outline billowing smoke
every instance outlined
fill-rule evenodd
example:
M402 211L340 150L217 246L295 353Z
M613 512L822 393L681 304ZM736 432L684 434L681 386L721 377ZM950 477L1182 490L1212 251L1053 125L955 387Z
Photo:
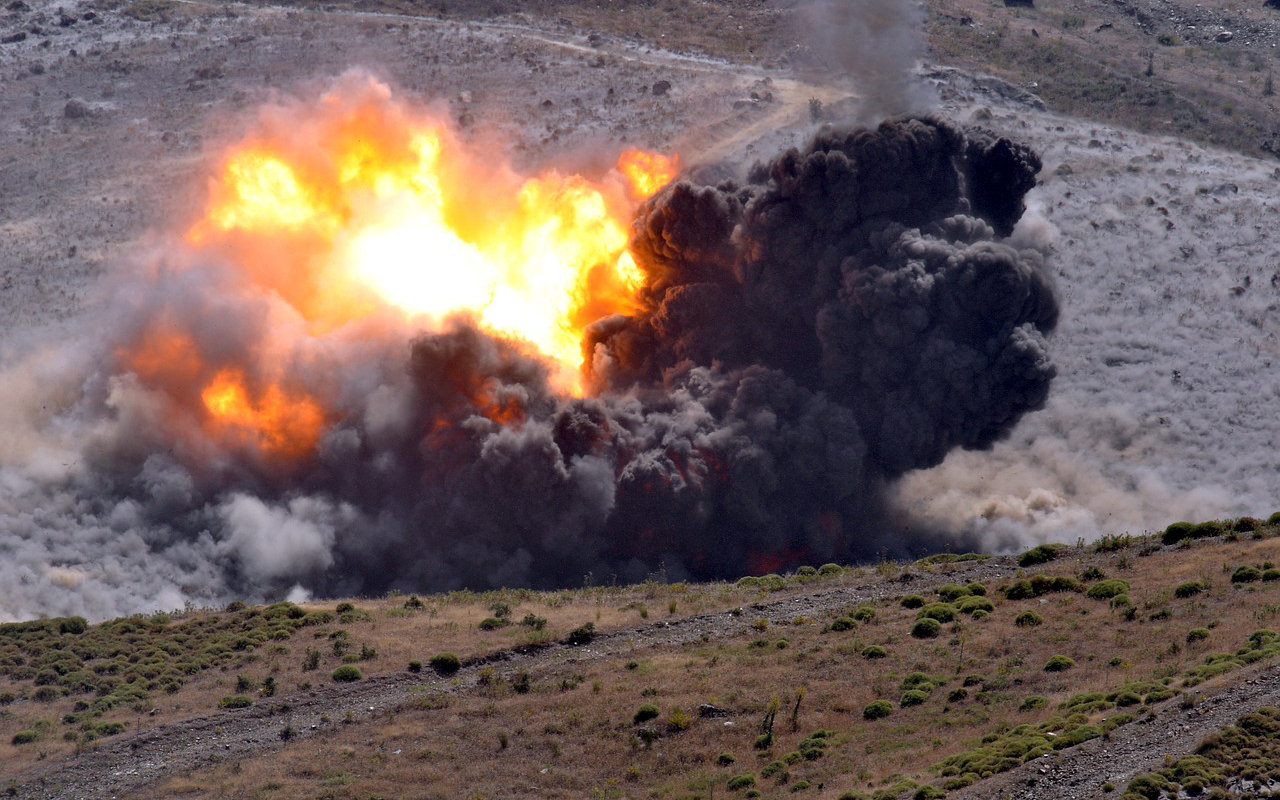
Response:
M103 316L85 323L86 341L33 352L4 370L0 459L0 617L80 612L94 617L229 599L521 585L543 587L643 578L661 568L669 578L708 578L936 547L927 537L901 538L884 499L891 483L909 471L938 464L954 448L985 448L1007 435L1022 414L1043 406L1054 371L1044 338L1056 326L1057 302L1039 251L1008 240L1040 164L1032 151L1003 139L925 118L893 120L871 130L831 131L752 170L746 182L704 186L676 181L640 207L631 248L643 279L636 310L597 319L584 333L590 391L576 399L558 390L550 363L525 344L484 331L473 318L455 317L425 331L390 315L319 329L276 291L239 281L223 255L175 244L114 284ZM209 436L206 408L238 405L268 419L271 432L249 441Z
M798 8L796 13L802 60L812 60L823 67L851 77L859 94L858 119L877 120L886 116L925 112L936 106L937 98L931 87L916 78L915 73L927 45L924 33L925 7L919 0L811 0Z

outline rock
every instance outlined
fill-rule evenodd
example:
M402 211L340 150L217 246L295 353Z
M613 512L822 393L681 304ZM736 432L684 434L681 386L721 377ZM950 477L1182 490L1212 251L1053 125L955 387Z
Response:
M662 96L668 94L672 87L672 84L666 80L659 80L652 85L651 90L652 94L656 96Z
M74 25L79 19L75 16L63 14L58 18L58 26L65 28Z
M78 98L71 98L65 105L63 111L63 116L68 119L82 119L91 117L93 114L93 109L84 101Z
M699 705L699 716L703 718L718 718L728 716L728 711L709 703L704 703Z
M17 32L0 37L0 44L6 44L15 43L23 41L27 38L27 33L23 31L19 31Z
M1234 37L1233 32L1227 31L1220 31L1215 37L1215 41L1224 43L1232 41Z
M22 0L13 0L5 6L6 10L13 12L23 12L31 10L29 5Z

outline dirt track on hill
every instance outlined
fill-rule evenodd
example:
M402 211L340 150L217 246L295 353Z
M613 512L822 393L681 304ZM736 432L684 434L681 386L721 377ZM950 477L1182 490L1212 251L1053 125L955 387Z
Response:
M62 761L43 764L16 777L13 796L35 800L86 800L143 796L146 787L194 769L280 747L287 729L291 738L317 737L336 727L373 721L425 693L467 694L479 691L479 670L492 666L503 672L525 670L538 677L570 665L614 659L645 651L748 634L753 620L762 616L777 624L799 616L819 616L855 604L881 601L904 593L935 589L944 583L991 582L1010 576L1017 568L1011 556L911 572L908 580L873 578L861 586L833 588L755 603L748 609L695 616L599 634L588 645L572 646L561 643L498 652L469 660L454 677L404 673L367 679L355 684L326 686L247 709L226 711L137 731L114 739ZM1157 706L1152 715L1116 729L1108 736L1039 759L948 796L958 799L1067 800L1102 796L1105 781L1121 788L1136 775L1161 767L1165 756L1190 753L1202 738L1263 705L1280 705L1280 665L1258 665L1230 676L1231 685L1198 690L1190 707L1179 697Z
M854 604L879 601L910 591L928 590L949 582L989 582L1007 576L1016 568L1010 556L937 568L931 573L912 572L909 581L874 578L862 586L819 589L815 592L776 599L765 599L745 610L702 615L598 634L590 644L576 647L565 644L505 651L469 660L455 676L446 678L407 673L365 679L355 684L326 686L247 709L231 710L148 728L104 742L64 761L43 764L16 777L16 797L45 800L83 800L143 796L143 788L185 771L280 746L285 728L295 738L313 737L337 726L367 722L426 692L465 693L477 691L479 669L492 665L503 671L522 669L539 676L565 665L607 660L646 650L733 637L749 631L753 620L762 617L781 623L797 616L819 616Z

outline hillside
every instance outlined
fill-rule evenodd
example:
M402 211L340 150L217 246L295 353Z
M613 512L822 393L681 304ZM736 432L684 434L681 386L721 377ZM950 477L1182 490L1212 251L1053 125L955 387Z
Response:
M54 620L0 627L5 678L1 756L18 797L544 797L549 796L708 797L755 789L759 796L864 797L1018 796L1089 797L1161 768L1240 716L1280 701L1276 686L1280 524L1241 520L1171 529L1160 537L1113 537L1088 546L1045 546L1017 556L952 555L864 567L829 566L717 585L650 584L541 593L514 591L249 607L115 620L85 628L79 620ZM1245 767L1231 762L1218 773L1223 788Z
M744 175L751 164L811 137L823 125L868 121L875 69L848 71L788 0L636 3L586 0L212 4L182 0L26 0L0 13L0 159L0 620L0 651L0 774L13 797L451 798L492 797L1123 797L1127 797L1253 796L1275 783L1280 534L1274 510L1280 447L1276 185L1275 10L1224 2L928 3L913 82L936 96L928 111L1033 146L1044 163L1011 244L1043 254L1058 283L1063 317L1049 344L1058 373L1047 404L989 450L963 451L889 485L878 559L700 585L660 571L634 586L596 573L580 588L430 594L407 579L387 595L312 601L283 553L212 525L190 488L145 469L119 493L75 493L95 481L102 428L128 408L79 424L78 412L110 394L84 372L104 334L123 317L105 299L122 274L163 265L202 201L214 164L266 108L310 103L355 68L404 102L436 112L516 167L602 172L624 145L678 154L703 182ZM310 568L332 554L307 517L290 517L294 488L279 488L265 518ZM190 537L172 536L162 511L194 501ZM247 553L261 557L290 581L246 579ZM1179 518L1219 522L1153 534Z

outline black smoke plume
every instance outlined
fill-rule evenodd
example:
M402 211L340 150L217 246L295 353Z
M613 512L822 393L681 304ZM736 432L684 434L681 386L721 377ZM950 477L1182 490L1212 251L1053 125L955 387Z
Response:
M569 400L551 391L545 364L515 344L487 336L465 321L405 343L379 339L298 357L297 373L323 375L333 423L311 457L283 471L261 462L173 447L182 420L103 352L80 389L84 395L54 425L82 427L84 469L26 482L21 499L0 510L21 535L7 539L9 569L45 576L7 612L112 614L182 602L278 596L293 586L324 595L519 585L546 587L641 579L660 568L672 579L725 577L939 545L926 539L896 538L882 487L907 471L937 465L951 448L985 448L1008 433L1023 413L1043 406L1054 371L1044 339L1056 324L1057 302L1040 252L1007 241L1041 164L1028 148L991 135L968 133L937 119L903 119L868 129L820 132L810 145L755 167L745 182L705 186L679 181L652 198L638 213L632 250L646 277L642 313L599 320L586 332L592 396ZM127 287L134 318L166 312L191 330L205 326L203 360L231 359L255 340L245 332L265 323L261 296L206 301L218 271L212 267ZM104 339L119 344L134 334L122 323Z

